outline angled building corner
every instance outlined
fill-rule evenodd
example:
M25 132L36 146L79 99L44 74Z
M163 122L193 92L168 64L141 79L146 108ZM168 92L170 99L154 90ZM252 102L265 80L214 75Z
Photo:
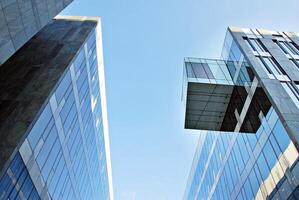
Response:
M183 91L186 109L185 118L185 128L207 131L201 135L190 172L184 199L299 199L299 156L298 152L299 146L299 50L299 34L291 32L271 31L263 29L254 29L229 27L227 31L220 60L185 58L184 84Z
M0 1L0 65L3 63L31 38L40 30L51 20L67 6L74 0L55 0L49 1L23 0L19 1L13 0L6 0L4 1Z
M104 68L102 49L100 19L96 17L76 17L58 16L43 28L4 63L0 68L0 83L1 87L0 100L0 135L1 141L0 148L1 152L0 156L0 199L12 199L16 198L33 199L113 199L113 195L109 141L105 91Z

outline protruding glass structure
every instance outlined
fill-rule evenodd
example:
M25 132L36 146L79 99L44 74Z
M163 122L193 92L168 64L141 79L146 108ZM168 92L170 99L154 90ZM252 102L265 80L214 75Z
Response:
M298 131L299 117L299 92L298 88L299 74L299 38L295 33L271 31L260 29L246 29L229 27L222 51L222 61L202 59L185 59L184 101L186 105L185 128L204 130L200 132L200 138L190 173L185 193L184 199L286 199L299 199Z
M256 132L260 125L260 121L258 118L259 112L262 111L262 114L266 115L270 108L271 104L268 99L262 88L257 84L250 66L245 61L239 64L236 62L219 60L203 59L185 58L185 66L186 72L184 77L187 84L186 86L186 117L185 128L206 130L225 131ZM240 64L240 75L237 79L229 72L233 68L238 67ZM247 98L247 90L249 94Z
M111 174L109 141L105 94L104 71L102 52L101 33L100 22L98 18L86 17L58 17L43 29L4 64L0 68L1 99L0 104L1 119L0 123L1 145L1 162L0 199L84 199L88 200L95 199L113 199L112 179Z

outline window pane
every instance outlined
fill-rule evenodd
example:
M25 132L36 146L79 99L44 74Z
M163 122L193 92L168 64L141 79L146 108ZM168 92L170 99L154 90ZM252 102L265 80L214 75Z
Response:
M27 177L20 190L21 190L26 199L29 199L29 196L33 188L33 184L31 180L30 176L27 176Z
M273 58L263 58L263 60L267 66L272 72L274 74L279 75L283 74L279 69L279 68L274 62L272 59Z
M260 187L260 185L256 176L254 169L252 169L249 176L250 181L253 191L254 195L256 195Z
M224 74L222 70L218 64L216 63L209 63L209 67L211 70L216 80L218 79L223 80L227 80L227 79Z
M187 77L191 78L195 78L195 76L190 62L186 62L185 66L186 64Z
M299 69L299 61L297 60L292 59L291 61L292 61L295 66L295 67Z
M253 45L249 40L247 37L245 40L247 44L250 48L252 51L256 51L256 50Z
M236 142L233 147L233 151L235 155L236 159L236 162L239 168L240 172L242 172L245 166L244 164L240 150L239 150L237 142Z
M71 83L71 77L69 72L68 71L59 85L55 92L57 101L58 105L59 104L64 95Z
M208 78L205 72L202 64L200 63L193 63L191 64L193 69L193 70L195 74L195 77L198 78L203 78L207 79Z
M287 48L283 41L277 41L277 44L282 51L286 54L288 54L293 53L288 49L290 48Z
M214 79L214 77L212 73L208 64L206 63L202 63L203 68L206 74L209 79Z
M290 42L291 43L287 43L290 48L291 49L293 49L291 50L295 53L293 54L299 55L299 51L297 47L294 43Z
M261 175L263 180L266 180L267 176L268 178L269 173L269 169L264 156L263 153L261 153L257 161L258 167L259 165L259 169L261 173Z
M46 128L51 118L52 113L49 104L47 104L47 105L41 114L37 121L34 125L34 126L30 132L28 136L29 142L34 150L38 142L40 137Z
M255 50L261 52L265 52L265 51L261 43L259 43L261 42L255 39L250 39L250 42L253 46Z
M290 143L291 142L289 137L288 136L286 131L281 122L278 120L276 124L273 129L273 133L277 141L279 141L279 143L278 143L280 147L282 152L284 152L287 147Z
M251 186L249 182L249 179L247 179L244 185L245 193L245 194L247 198L245 199L253 199L253 195Z
M264 71L268 74L273 74L271 70L265 65L261 57L259 57L258 60L260 64Z
M268 140L264 147L263 151L263 153L264 151L267 156L265 157L268 164L271 169L272 169L277 161L277 159L273 149L269 142L269 140Z
M285 82L283 82L282 85L285 90L289 95L298 108L299 108L299 103L298 94L294 93L296 92L294 91L289 87L293 87Z

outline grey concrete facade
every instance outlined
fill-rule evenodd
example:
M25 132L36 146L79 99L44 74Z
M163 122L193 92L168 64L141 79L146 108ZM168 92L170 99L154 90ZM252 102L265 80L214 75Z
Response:
M285 72L285 76L289 78L288 81L271 78L266 73L258 60L258 58L246 43L244 38L253 37L246 34L242 28L229 27L228 31L229 30L237 44L247 61L252 67L259 82L263 88L269 99L273 107L278 114L279 118L282 122L290 137L296 146L297 149L299 149L299 110L295 103L290 96L282 86L282 82L288 82L292 84L298 83L299 79L299 71L296 67L291 61L292 58L285 55L275 42L275 41L280 40L280 36L284 40L288 41L293 42L298 46L299 39L297 35L293 33L272 31L261 29L256 29L258 35L252 36L255 37L259 37L259 39L268 51L271 57L275 59L278 64L283 70Z
M54 17L63 10L66 6L70 4L73 0L1 0L0 3L0 64L4 63L7 59L23 45L42 28Z

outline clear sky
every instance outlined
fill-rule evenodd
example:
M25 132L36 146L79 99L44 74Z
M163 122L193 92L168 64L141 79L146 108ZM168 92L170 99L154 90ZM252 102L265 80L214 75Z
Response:
M102 21L106 83L109 122L114 190L116 200L177 200L182 198L197 142L199 132L183 130L183 106L180 100L183 68L183 58L187 56L214 58L219 58L227 26L234 26L264 28L278 30L299 32L299 0L294 0L75 0L62 14L75 15L100 16Z

